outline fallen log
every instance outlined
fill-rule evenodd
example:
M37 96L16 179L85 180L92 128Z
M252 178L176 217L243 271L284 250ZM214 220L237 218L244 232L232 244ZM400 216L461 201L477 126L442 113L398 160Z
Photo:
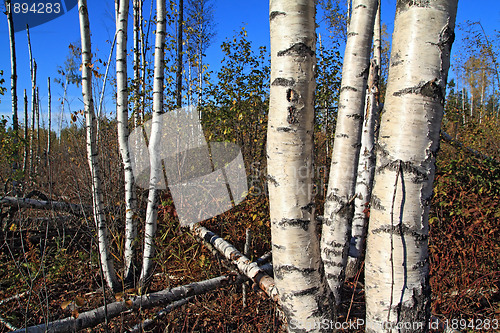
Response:
M92 214L92 207L85 207L81 205L64 202L56 201L49 201L26 198L10 197L4 197L0 199L0 205L8 206L16 208L27 208L45 210L50 210L67 212L80 217Z
M211 231L198 224L193 224L190 229L194 234L212 245L237 267L239 271L248 277L260 287L270 298L278 303L279 297L278 291L274 283L274 279L269 276L256 262L252 262L232 245Z
M85 328L92 327L104 322L107 309L107 318L110 319L118 316L123 312L130 310L145 309L168 304L180 300L185 299L192 296L206 293L227 285L242 283L246 279L242 276L229 275L225 275L216 278L192 283L186 285L160 291L145 295L137 296L133 296L125 300L108 304L106 311L104 306L79 314L77 318L70 317L54 321L50 323L33 326L13 331L17 333L25 332L30 333L38 333L49 332L53 333L60 332L74 332Z

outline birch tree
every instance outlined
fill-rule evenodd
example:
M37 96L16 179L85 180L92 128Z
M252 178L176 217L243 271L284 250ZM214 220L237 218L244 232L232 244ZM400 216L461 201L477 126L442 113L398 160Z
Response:
M176 80L176 101L178 109L182 106L182 83L183 63L183 59L182 61L183 55L183 26L184 14L183 16L184 8L184 0L179 0L178 7L178 18L177 41L177 57Z
M313 141L314 108L313 101L315 82L314 70L315 60L315 2L306 0L270 0L271 63L271 77L270 100L267 142L267 160L274 274L283 311L287 319L289 332L301 332L320 329L313 324L332 317L328 287L324 281L319 250L319 240L314 214L314 199L312 194Z
M360 267L360 258L364 250L364 245L366 237L366 229L369 216L369 205L375 168L375 129L379 114L379 84L381 60L380 7L380 1L379 3L375 20L373 40L373 57L370 64L370 68L362 131L361 138L361 148L357 171L356 186L354 204L354 211L350 244L348 265L346 271L346 276L354 276L358 271Z
M151 165L149 188L144 241L143 261L139 284L141 289L144 289L152 273L154 255L155 251L154 237L156 233L157 226L158 204L158 195L156 185L163 175L160 157L158 153L158 149L161 137L160 131L161 127L160 117L163 112L163 99L164 65L165 33L166 21L165 0L157 0L157 16L155 45L154 68L153 103L153 112L151 130L151 135L149 139L149 145L150 167Z
M140 48L141 38L142 16L141 16L143 4L143 0L133 0L133 51L134 57L133 61L134 77L134 111L134 126L138 125L141 114L142 116L140 99L141 83L140 69L142 65L140 59L141 50Z
M336 304L340 304L340 290L344 280L353 212L353 203L355 192L356 175L360 146L360 138L362 129L364 108L373 29L378 0L354 0L352 6L352 15L350 19L348 37L345 52L335 138L333 147L327 196L325 203L323 227L321 241L321 253L327 279L334 296Z
M97 231L98 243L101 268L107 284L110 289L114 290L118 290L119 286L112 258L109 252L109 246L108 233L104 209L100 170L98 162L98 151L96 143L96 120L94 110L94 103L92 95L92 58L89 21L86 0L79 0L78 3L80 26L80 30L82 49L82 93L86 123L87 147L87 155L91 177L93 208L93 213Z
M129 130L128 125L128 95L127 72L127 33L129 4L129 0L116 0L117 15L116 28L117 33L116 42L116 69L117 91L116 107L117 119L118 141L124 169L125 185L125 204L126 208L125 229L125 246L124 253L125 269L124 274L125 280L130 282L133 278L134 270L134 262L135 246L137 235L137 228L136 199L134 185L134 180L128 143Z
M11 59L11 88L12 110L12 120L14 136L14 145L15 143L17 146L19 126L18 123L18 108L17 85L17 64L16 57L15 38L13 18L11 7L11 1L9 0L5 2L6 6L6 10L8 21L9 39ZM16 148L14 155L14 162L13 169L16 173L18 166L18 153Z
M427 332L430 313L430 300L428 242L429 228L428 221L435 171L435 158L439 144L439 137L451 47L454 39L454 26L458 0L409 1L398 0L394 29L392 53L384 111L382 115L378 145L375 181L372 195L365 271L367 332L380 332L382 327L390 328L397 324L406 325L411 322L412 328L383 330L389 332Z

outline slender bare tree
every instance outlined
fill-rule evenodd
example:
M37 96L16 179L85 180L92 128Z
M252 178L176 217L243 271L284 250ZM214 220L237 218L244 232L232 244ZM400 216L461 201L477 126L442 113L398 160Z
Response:
M344 281L353 213L353 202L355 195L355 187L363 119L369 63L375 17L377 9L378 0L353 0L348 37L345 52L335 138L333 147L327 197L325 201L324 216L321 244L321 255L324 263L327 280L334 294L336 304L340 304L340 289Z
M98 159L98 148L96 144L96 121L94 109L94 103L92 95L92 58L89 20L86 0L79 0L78 3L80 26L80 30L82 49L82 94L84 105L84 109L86 120L87 148L87 154L91 177L93 205L93 213L97 231L99 252L101 267L104 277L109 288L116 291L120 286L114 268L113 259L109 251L109 245L108 232L103 202L102 183Z
M51 140L51 124L52 126L51 119L51 92L50 77L47 78L48 92L48 124L47 145L47 149L46 153L47 159L47 164L50 168L50 160Z
M183 38L184 14L183 16L184 8L184 0L179 0L178 7L178 18L177 41L177 57L176 80L176 99L177 107L181 108L182 104L182 84L183 62Z
M375 181L372 195L367 244L366 267L365 271L367 332L380 332L385 325L385 332L427 332L430 315L429 261L428 254L429 212L435 172L435 159L439 144L439 138L451 48L454 38L454 27L458 0L409 1L398 0L395 22L387 90L378 143ZM396 330L396 325L407 328Z
M142 18L141 16L143 4L143 0L133 0L133 52L134 56L133 60L134 78L134 111L134 126L138 126L140 118L141 110L144 106L140 102L141 84L145 84L141 80L140 72L141 64L140 58L141 50L140 46L141 40L141 34Z
M29 164L29 146L28 144L29 138L28 134L29 130L28 101L27 92L25 88L24 90L24 155L23 172L25 175L28 170Z
M380 2L379 2L375 21L373 43L373 57L370 64L370 70L368 80L368 85L361 138L361 148L357 172L354 208L348 265L346 271L346 276L351 277L355 275L360 268L360 258L364 250L367 224L369 216L369 204L371 196L375 166L375 128L379 115L379 86L381 46L380 25Z
M143 261L139 284L142 293L152 273L155 248L155 237L157 226L158 204L158 195L156 185L163 175L160 156L158 154L161 135L160 130L161 128L160 117L163 112L164 57L166 17L165 0L157 0L157 16L155 45L154 68L153 103L153 115L149 142L150 162L151 167L149 189L148 202L146 216L143 257Z
M125 202L126 208L125 231L125 248L124 253L125 269L124 273L125 281L129 282L133 280L134 272L134 265L135 247L137 235L137 225L136 198L134 186L134 177L132 169L128 139L129 133L128 120L128 95L127 72L127 33L129 4L129 0L116 0L117 15L116 28L116 69L117 91L116 107L118 136L118 141L124 169L125 185Z
M297 332L321 330L313 324L326 319L330 320L334 314L330 309L330 293L322 272L317 225L314 214L314 199L312 194L314 106L313 101L315 85L314 67L316 59L315 52L315 2L306 0L270 0L271 63L271 77L270 106L267 139L267 160L274 271L275 281L279 291L282 308L287 318L289 332Z
M14 134L14 144L17 145L18 139L19 126L18 121L18 108L17 85L17 62L16 57L15 38L13 18L11 7L11 2L12 1L8 0L5 2L8 21L9 37L10 46L11 62L11 89L12 111L12 127ZM14 174L18 168L18 160L19 156L17 148L15 149L14 154L14 159L13 168Z

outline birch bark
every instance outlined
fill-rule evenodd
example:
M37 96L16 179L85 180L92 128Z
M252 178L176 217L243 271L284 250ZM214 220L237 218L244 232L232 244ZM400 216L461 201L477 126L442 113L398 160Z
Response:
M352 13L349 25L349 30L344 59L338 116L332 155L327 197L325 201L323 228L321 242L321 255L324 263L326 276L330 287L333 292L336 305L340 304L340 290L344 280L349 246L355 189L362 126L370 55L374 23L377 8L378 0L354 0L352 4Z
M365 271L367 332L380 332L384 324L388 332L427 332L430 315L430 301L428 243L428 219L435 169L435 158L439 144L439 137L451 47L454 39L454 26L458 0L409 1L398 0L385 105L382 117L378 144L375 181L372 195ZM400 330L390 329L392 325L410 323L412 327Z
M159 180L163 175L160 157L158 153L161 136L160 132L161 128L160 117L163 112L163 93L164 71L165 29L166 24L165 9L165 0L157 0L157 16L155 45L154 68L153 103L153 111L151 133L149 144L149 152L151 169L150 174L150 178L145 230L143 260L142 269L139 284L142 290L146 286L152 272L155 249L154 239L157 226L158 204L158 196L156 186Z
M373 57L370 64L370 70L368 80L368 84L361 138L361 147L357 173L354 207L348 264L346 270L346 277L354 277L360 268L360 258L364 252L367 224L369 216L369 204L371 196L375 166L375 153L374 149L375 139L375 129L379 116L379 84L381 47L380 30L380 3L379 3L375 20L373 42Z
M134 275L134 265L135 247L137 235L137 226L136 197L134 189L134 180L128 143L129 130L128 125L128 95L127 72L127 33L129 4L129 0L117 0L116 45L116 69L117 91L116 107L117 119L118 141L124 169L125 187L125 203L126 207L125 230L125 245L124 254L125 268L124 273L125 281L132 282Z
M18 140L18 133L19 129L18 118L18 108L17 85L17 65L15 43L15 38L13 18L11 6L11 1L9 0L5 3L6 5L8 22L9 38L10 49L11 59L11 87L12 109L12 120L14 135L14 143L17 144ZM14 172L18 169L18 151L16 150L14 154L14 163L13 168Z
M91 70L92 59L89 21L86 0L79 0L78 4L80 24L80 30L82 50L82 94L86 119L87 154L91 177L94 218L96 225L100 260L104 276L109 288L114 291L118 290L119 286L112 258L109 252L109 246L108 233L104 210L102 189L98 159L98 151L96 143L96 122L94 110L94 103L92 95L92 68Z
M288 323L288 332L299 332L319 330L314 324L326 319L332 319L328 287L324 281L319 250L319 240L314 214L314 199L312 194L313 142L313 130L314 114L313 99L315 84L314 67L316 59L315 54L315 2L306 0L270 0L271 61L271 82L269 120L267 138L267 160L273 254L274 279L280 295L280 302Z

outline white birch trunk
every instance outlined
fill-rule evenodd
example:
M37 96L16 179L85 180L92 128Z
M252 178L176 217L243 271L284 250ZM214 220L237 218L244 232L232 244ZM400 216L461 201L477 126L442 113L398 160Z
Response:
M451 46L454 39L454 28L457 0L412 1L398 0L387 90L378 143L375 181L372 195L365 272L366 294L366 332L427 332L430 315L430 300L428 242L428 218L435 171L435 158L438 148ZM396 324L402 325L400 330L392 329Z
M164 63L163 63L165 43L165 28L166 24L165 9L165 0L157 0L157 16L155 45L154 68L153 103L153 112L151 130L151 135L149 139L149 151L151 171L150 172L150 178L145 230L143 260L142 269L139 283L143 293L152 272L155 249L155 235L157 226L158 204L158 195L156 186L163 175L161 161L159 151L159 145L161 137L161 126L160 117L163 112L163 94L164 72Z
M50 158L51 138L51 124L52 126L51 119L51 92L50 78L49 76L47 80L48 88L48 126L47 145L47 163L49 167L49 174L50 172Z
M28 107L28 101L27 92L25 88L24 90L24 150L25 148L24 155L23 172L25 175L27 171L28 173L29 157L29 152L28 137L29 128Z
M271 82L269 120L267 138L267 162L273 254L273 262L275 282L279 292L281 305L288 322L289 332L319 331L313 324L332 317L328 287L324 281L319 250L319 240L314 213L314 198L312 194L313 144L313 128L314 116L313 99L315 84L314 70L315 60L315 2L306 0L270 0L271 61Z
M11 4L11 0L7 0L5 4L7 9L6 13L7 13L8 22L9 38L11 61L11 88L12 110L12 120L14 135L14 143L17 144L18 140L18 108L17 85L17 62L16 58L15 37L13 20ZM18 151L16 150L15 152L13 170L16 171L18 167Z
M379 2L375 21L373 43L373 58L371 62L369 75L364 117L361 138L361 149L357 171L356 188L356 196L354 200L354 211L349 252L348 264L346 270L346 277L354 277L360 268L360 258L364 251L364 245L366 237L366 231L369 214L369 204L371 196L372 187L375 168L375 129L379 114L379 84L380 62L381 49L380 26L380 4Z
M127 33L129 4L129 0L115 0L118 2L117 11L116 34L116 69L117 91L116 107L117 119L118 141L124 169L125 187L125 204L126 208L125 227L124 274L125 281L130 282L134 279L134 265L135 249L137 234L137 223L136 200L134 185L134 180L128 143L129 132L128 123L128 95L127 72Z
M119 286L112 258L109 252L109 246L108 233L104 210L102 189L98 159L98 152L96 142L96 121L94 111L94 102L92 96L92 71L90 66L92 63L92 59L89 21L86 0L79 0L78 3L82 52L82 94L86 119L87 149L87 154L91 177L94 219L96 225L98 242L99 254L102 269L106 282L111 290L118 290Z
M360 141L363 119L367 80L369 69L369 62L375 17L377 9L378 0L354 0L352 4L352 15L350 20L348 37L345 52L335 138L333 147L327 197L325 201L325 206L321 246L321 254L325 267L325 271L327 279L334 296L336 304L340 304L340 290L344 281L353 213L353 202L355 191L356 177L360 147Z
M133 62L134 76L134 127L138 126L140 118L139 116L141 107L140 100L140 89L141 85L140 78L140 68L141 64L140 59L140 27L142 24L141 16L142 0L133 0L133 45L134 58Z

